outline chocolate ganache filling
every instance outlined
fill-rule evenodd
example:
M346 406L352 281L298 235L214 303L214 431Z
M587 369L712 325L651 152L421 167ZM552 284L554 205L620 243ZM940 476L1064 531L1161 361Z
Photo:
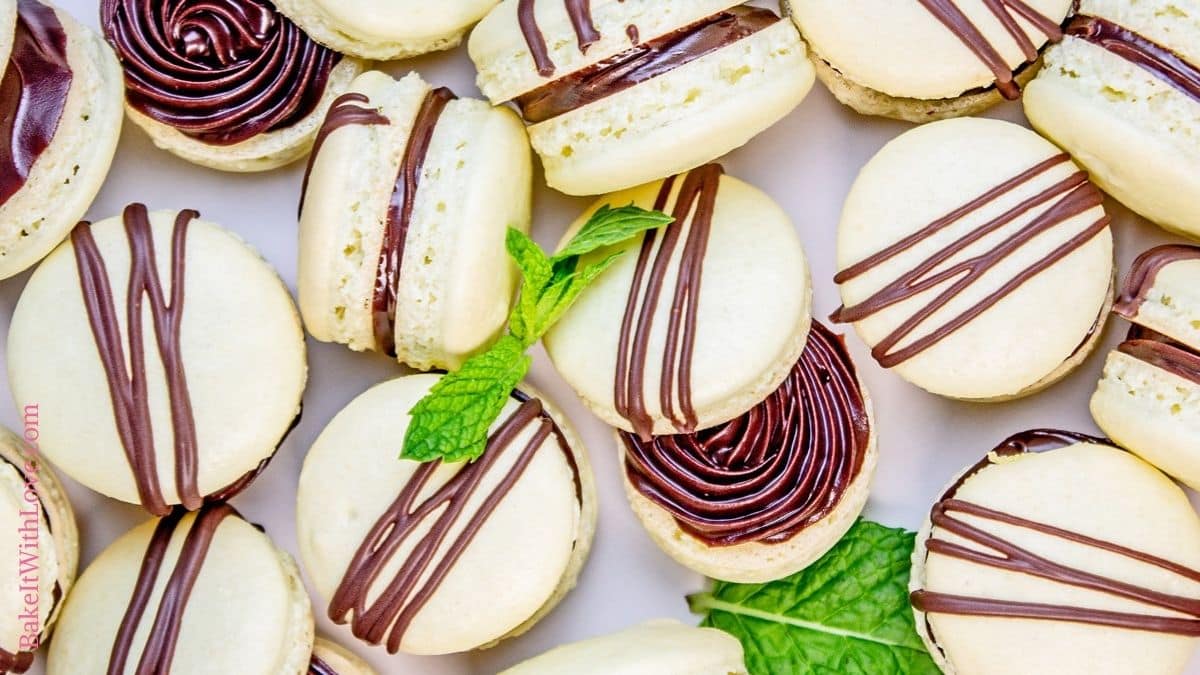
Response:
M262 133L290 127L313 112L323 97L330 72L341 56L315 42L265 0L103 0L101 8L103 31L116 50L124 68L128 103L140 112L191 137L212 145L233 145Z
M51 143L63 113L73 78L67 55L67 36L53 9L34 0L20 0L10 57L0 85L0 148L0 205L6 203L27 181L32 166Z
M866 402L853 365L840 337L814 321L805 351L782 385L764 401L744 415L722 425L690 434L658 436L646 442L633 433L619 432L626 451L626 477L641 494L669 512L684 531L713 546L727 546L751 542L782 543L830 514L860 472L872 437Z

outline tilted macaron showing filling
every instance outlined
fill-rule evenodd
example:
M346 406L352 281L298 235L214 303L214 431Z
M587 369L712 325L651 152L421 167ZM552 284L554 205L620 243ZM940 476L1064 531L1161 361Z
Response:
M1031 79L1041 62L1045 46L1063 39L1062 24L1072 11L1072 0L782 0L784 11L798 26L810 48L817 75L839 101L862 113L921 123L952 117L975 114L1002 101L1021 97L1021 85Z
M745 583L758 583L781 578L803 569L830 549L850 527L864 507L877 458L876 433L870 400L840 337L814 321L803 355L777 390L750 411L726 423L689 434L657 436L647 442L624 430L617 433L622 453L626 491L636 514L661 548L685 566L716 579Z
M262 171L286 164L308 153L326 110L365 66L316 43L267 0L101 0L101 26L124 67L127 114L158 146L191 162L224 171Z
M478 86L493 103L515 102L529 125L532 144L541 157L549 186L569 194L588 195L620 190L694 168L740 146L790 112L807 95L815 76L805 57L806 49L794 27L771 11L724 0L503 0L474 30L468 46L478 72Z
M1047 52L1046 65L1025 93L1025 111L1033 126L1071 153L1100 187L1140 214L1166 228L1200 239L1200 133L1200 3L1195 0L1082 0L1078 15L1067 24L1065 41Z
M240 675L304 675L309 667L314 641L314 621L310 602L292 557L277 547L261 529L245 520L231 507L223 503L206 505L200 512L186 513L177 508L169 516L137 526L106 548L82 574L66 602L47 660L48 675L77 675L81 673L236 673Z
M610 425L649 440L655 434L690 433L732 420L764 400L786 379L803 350L811 320L811 288L805 255L790 218L762 191L725 174L720 165L710 164L681 175L607 196L597 201L563 236L562 246L604 205L634 205L674 216L674 223L583 258L581 267L617 252L623 253L546 335L544 344L557 370L596 415Z
M1091 404L1092 417L1110 438L1191 487L1200 489L1200 247L1171 245L1150 249L1136 260L1113 311L1134 324L1126 340L1110 354Z
M747 671L743 659L743 649L737 638L716 629L687 626L674 620L654 620L617 632L558 647L503 671L500 675L560 675L567 672L576 675L660 675L682 673L689 675L745 675Z
M300 478L296 517L301 557L319 595L327 600L327 615L369 645L384 644L391 653L446 654L481 648L526 631L550 611L575 584L590 549L596 518L595 490L588 457L570 424L553 405L533 392L514 391L492 427L484 454L470 463L417 462L399 458L413 407L442 376L420 373L379 384L354 400L329 423L309 451Z
M318 636L315 641L307 672L307 675L376 675L376 671L368 664L359 657L340 645Z
M0 279L11 277L33 265L58 245L87 210L106 177L115 152L123 118L121 72L113 53L100 37L65 13L39 0L0 0L0 64L5 65L0 85Z
M352 349L383 351L414 367L454 369L493 340L506 321L518 278L504 246L508 227L528 232L530 224L532 165L525 131L515 114L475 99L459 99L446 88L433 88L414 73L399 81L375 71L362 74L332 107L320 131L310 164L301 206L299 295L301 311L309 332L319 340L348 344Z
M1014 435L958 477L935 504L915 543L911 584L916 626L935 661L947 675L1007 675L1013 673L1053 673L1061 675L1165 675L1183 672L1200 633L1200 521L1182 490L1150 465L1100 439L1065 431L1037 430Z
M1083 362L1100 338L1102 322L1112 301L1113 243L1102 195L1066 154L1030 130L1004 121L964 118L928 124L903 134L884 147L860 172L846 201L839 226L836 281L844 304L832 317L836 322L851 323L882 366L932 393L959 399L983 401L1010 399L1031 394L1055 382Z
M12 318L7 347L9 381L18 406L37 405L44 411L40 426L40 450L70 477L107 496L141 505L154 515L165 515L178 503L193 511L209 498L227 498L245 488L264 467L298 416L307 373L303 335L292 299L273 269L235 235L199 218L195 210L150 212L142 204L132 204L118 217L76 227L71 236L40 265L25 287Z

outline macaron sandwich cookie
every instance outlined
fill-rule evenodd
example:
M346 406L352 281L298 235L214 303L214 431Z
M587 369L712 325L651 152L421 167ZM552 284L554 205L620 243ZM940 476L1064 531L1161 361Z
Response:
M528 232L530 223L532 163L525 129L515 114L478 100L457 98L449 89L432 87L414 73L398 81L379 71L361 74L329 112L318 135L301 207L299 297L307 330L318 340L348 344L352 349L382 351L418 369L455 369L468 357L489 345L505 324L518 277L504 247L508 227Z
M1113 311L1133 324L1126 340L1109 355L1099 385L1091 401L1091 411L1096 422L1110 438L1191 487L1200 488L1200 308L1200 246L1165 245L1149 250L1136 260Z
M1200 234L1200 146L1200 4L1193 0L1082 0L1078 14L1067 25L1063 43L1047 51L1045 67L1027 90L1024 109L1033 126L1074 156L1100 187L1140 214L1166 228L1198 239Z
M560 675L567 672L576 675L661 675L665 673L695 675L746 675L742 646L734 637L717 629L692 627L672 620L654 620L614 633L558 647L504 671L499 675Z
M0 279L11 277L36 263L59 243L86 211L106 177L115 152L122 121L120 69L112 52L100 37L48 3L37 0L0 0L0 64L5 64L0 84Z
M473 30L468 49L477 69L479 89L494 103L514 102L528 124L533 147L541 157L548 185L567 194L592 195L619 190L695 168L740 146L790 112L808 93L815 78L796 28L770 10L723 0L667 0L627 2L620 0L504 0Z
M132 204L121 215L92 225L85 222L35 270L14 310L8 341L9 382L19 407L40 406L40 451L71 477L105 495L141 505L152 514L166 516L174 504L197 510L207 499L227 498L245 488L265 466L297 415L306 378L305 348L298 315L284 284L259 256L231 233L200 218L194 210L149 212L144 205Z
M410 419L407 413L442 376L418 373L379 384L353 401L330 422L311 448L300 477L297 511L298 538L302 559L318 594L327 600L327 616L337 624L349 624L351 632L363 642L413 654L447 654L484 647L527 630L553 608L574 585L590 548L596 517L595 489L587 456L570 424L549 402L532 392L515 391L493 426L483 456L470 463L419 462L398 459Z
M840 102L863 114L884 116L918 123L974 114L1002 101L1020 98L1022 84L1030 80L1040 65L1045 47L1063 39L1062 25L1071 12L1074 0L807 0L782 0L783 10L796 23L808 45L818 76Z
M910 584L917 628L934 659L945 673L963 675L1050 673L1065 675L1171 674L1183 672L1200 634L1200 521L1182 489L1142 460L1101 440L1070 432L1039 430L1015 435L961 474L937 501L917 538Z
M319 636L315 640L307 675L376 675L376 671L359 657L345 648L333 642Z
M845 203L839 227L836 278L844 304L833 316L834 322L851 323L881 365L930 392L952 398L980 401L1003 400L1027 395L1050 385L1079 365L1099 341L1102 323L1112 302L1113 243L1102 195L1068 156L1035 133L1005 121L965 118L935 122L906 132L885 146L860 172Z
M74 582L79 555L78 531L70 503L53 472L38 459L36 451L37 427L30 427L23 438L0 426L0 524L4 545L13 555L13 561L4 567L3 590L0 594L0 611L4 612L0 622L0 673L23 673L29 669L34 659L34 653L48 636L60 612L63 601ZM36 420L40 412L32 409L26 413Z
M235 673L242 675L303 675L309 671L314 641L314 622L311 605L293 559L273 544L269 537L226 504L210 504L198 512L173 511L166 517L146 522L123 535L100 554L83 573L68 598L48 656L47 673L57 675L88 673Z
M359 60L343 56L313 41L267 0L101 0L101 26L124 67L127 115L160 147L194 163L225 171L260 171L284 165L308 153L326 111L365 65Z

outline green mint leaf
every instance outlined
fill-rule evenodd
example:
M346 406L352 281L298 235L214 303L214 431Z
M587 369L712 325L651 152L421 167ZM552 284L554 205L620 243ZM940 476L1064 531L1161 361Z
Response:
M588 221L563 249L551 258L555 262L587 254L595 250L620 243L644 231L659 228L673 222L674 218L661 212L646 210L631 204L626 206L614 209L606 204L595 212Z
M526 346L510 334L500 338L489 350L467 360L459 370L442 377L410 412L411 420L405 436L401 458L424 462L440 459L449 462L472 460L480 456L485 449L489 430L508 400L511 393L528 371L532 359L524 353Z
M540 337L532 327L538 316L537 308L540 296L545 286L550 283L554 268L550 260L538 245L526 234L513 228L509 228L506 237L506 246L509 254L514 260L521 271L523 279L518 301L510 315L509 329L525 346L530 346Z
M752 675L783 673L813 675L830 673L872 675L883 673L934 675L940 673L916 632L908 594L910 559L914 545L914 534L860 519L833 549L811 566L790 577L765 584L739 584L716 582L711 592L690 596L689 602L693 612L704 615L702 625L722 629L740 639L745 649L747 667Z

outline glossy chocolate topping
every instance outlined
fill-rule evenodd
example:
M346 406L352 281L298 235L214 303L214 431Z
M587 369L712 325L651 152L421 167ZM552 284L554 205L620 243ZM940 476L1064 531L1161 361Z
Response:
M577 465L564 436L539 401L514 391L514 397L522 404L491 434L482 457L463 466L450 480L426 496L428 485L441 466L440 460L421 464L390 506L378 519L355 554L329 604L328 615L336 624L350 623L354 636L375 645L385 641L389 652L396 653L409 626L436 591L483 526L519 480L538 451L553 437L558 451L565 454L576 478L577 497L580 483ZM505 453L517 453L517 457L473 513L466 512L467 504ZM414 544L391 581L386 582L378 597L368 597L402 545L417 535L421 538ZM515 445L516 437L532 425L537 425L531 439L522 446Z
M25 184L32 166L50 144L63 114L73 77L67 54L67 37L54 9L33 0L19 0L17 18L10 57L0 83L0 205L4 204ZM0 652L0 666L4 658Z
M1192 63L1179 54L1105 18L1080 15L1071 20L1066 28L1067 34L1080 38L1103 48L1148 71L1156 77L1196 100L1200 102L1200 65Z
M1127 340L1118 345L1118 351L1132 357L1200 385L1200 353L1190 347L1152 330L1140 327L1134 327Z
M555 73L556 67L549 53L545 37L542 33L536 19L536 0L518 0L518 22L539 74L547 78ZM562 0L576 36L576 41L580 51L585 54L589 47L602 38L592 20L590 0Z
M683 530L712 546L727 546L750 542L779 543L826 517L836 507L851 482L859 475L871 438L870 420L853 364L840 337L815 321L803 354L782 385L758 406L726 424L691 434L658 436L647 442L628 432L620 432L626 452L626 476L640 493L669 512Z
M310 660L310 664L307 673L310 675L338 675L337 671L325 661L313 654Z
M1110 220L1106 214L1054 250L1018 273L1005 284L956 317L899 347L900 343L913 334L933 315L1000 263L1036 237L1101 204L1104 198L1081 170L1041 191L957 239L859 304L840 308L830 318L839 323L857 322L889 307L946 284L946 288L878 343L872 350L873 357L885 368L891 368L927 350L992 307L1031 279L1088 243L1108 227ZM898 242L838 273L834 282L841 284L861 276L887 261L909 250L980 209L1018 189L1050 169L1071 161L1066 154L1059 154L1035 165ZM1012 235L1000 241L992 248L956 263L947 265L954 257L1005 226L1045 205L1049 205Z
M1200 247L1187 245L1164 245L1150 249L1139 256L1132 265L1130 273L1113 308L1113 312L1132 321L1150 294L1160 272L1172 263L1190 260L1200 260Z
M1140 255L1133 264L1129 275L1113 308L1113 312L1131 321L1136 321L1141 308L1151 293L1160 272L1171 264L1191 260L1200 260L1200 247L1187 245L1163 245L1149 250ZM1120 352L1200 385L1200 351L1190 346L1148 328L1135 324L1131 329L1127 338L1118 348Z
M737 6L652 40L637 45L637 28L629 25L627 33L636 46L593 65L560 78L514 99L528 123L538 123L587 105L673 70L751 35L780 21L780 17L766 9Z
M421 183L424 164L436 127L448 103L457 98L448 88L439 88L431 91L425 98L415 118L399 168L390 202L379 258L376 280L372 301L374 335L378 349L392 356L396 356L395 341L395 324L400 277L407 234L411 223L417 191Z
M0 648L0 673L24 673L32 666L34 659L34 652L20 652L14 653Z
M289 127L314 112L322 98L330 72L341 56L315 42L265 0L102 0L101 21L104 32L120 58L124 68L128 102L141 113L205 143L230 146L266 132Z
M660 409L680 434L695 431L698 421L692 402L691 371L702 273L718 190L724 171L718 164L708 164L681 176L675 176L664 180L653 209L665 212L677 182L681 182L671 213L675 220L671 225L644 233L621 325L614 383L615 410L630 423L635 433L645 442L651 439L654 425L645 404L646 366L654 320L666 285L669 267L682 239L665 344L659 389Z
M954 0L919 0L921 4L963 43L972 53L995 74L995 86L1006 99L1015 100L1020 97L1020 88L1014 77L1014 73L999 50L957 5ZM983 0L986 6L1004 27L1008 34L1021 50L1025 58L1024 64L1034 63L1039 57L1039 50L1037 45L1019 24L1018 18L1028 21L1052 43L1062 39L1063 33L1059 25L1021 0Z
M344 127L356 125L389 125L389 119L376 109L369 107L369 100L366 95L356 92L350 92L337 97L331 106L316 136L307 164L302 184L300 203L300 211L302 209L314 163L327 138L335 131Z

